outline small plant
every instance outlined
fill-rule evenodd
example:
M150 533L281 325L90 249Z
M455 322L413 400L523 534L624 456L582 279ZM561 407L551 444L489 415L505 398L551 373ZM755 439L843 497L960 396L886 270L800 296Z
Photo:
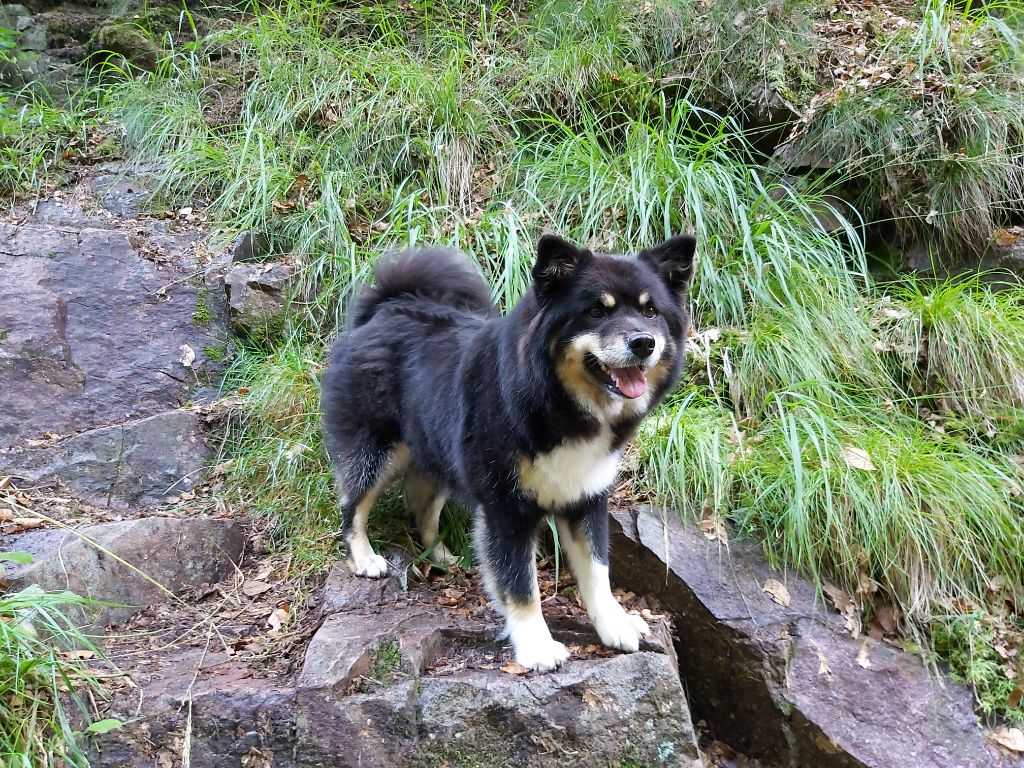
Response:
M93 602L69 592L46 592L31 589L0 596L0 752L6 764L28 768L88 768L89 763L83 745L86 735L103 733L120 725L116 720L99 720L93 707L105 698L104 675L114 670L101 651L76 625L70 614L90 607ZM22 553L3 553L8 558Z
M386 685L393 681L401 665L401 656L398 638L390 637L381 641L373 655L370 672L370 676L379 683Z
M1010 659L1019 649L1024 627L1016 617L998 622L986 611L976 609L967 613L950 615L936 619L932 629L932 648L948 663L951 675L959 682L971 686L974 690L979 710L988 720L1005 719L1019 725L1024 724L1024 708L1022 704L1024 681Z
M193 322L199 326L207 326L213 320L213 315L208 305L208 296L206 292L201 290L196 295L196 308L192 316Z

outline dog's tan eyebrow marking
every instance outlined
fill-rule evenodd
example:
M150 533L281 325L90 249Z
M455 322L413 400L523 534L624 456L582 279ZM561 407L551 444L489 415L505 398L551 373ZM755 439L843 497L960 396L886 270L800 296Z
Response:
M650 299L649 294L644 292L639 295L638 302L641 307L649 303Z
M615 299L610 293L604 293L600 295L600 300L603 305L608 308L614 308L616 303Z

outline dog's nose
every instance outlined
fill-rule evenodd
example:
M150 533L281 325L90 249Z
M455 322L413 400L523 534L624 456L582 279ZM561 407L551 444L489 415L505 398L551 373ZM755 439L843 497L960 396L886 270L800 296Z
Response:
M655 339L650 333L635 333L628 336L626 341L629 348L638 358L646 358L652 354L655 348Z

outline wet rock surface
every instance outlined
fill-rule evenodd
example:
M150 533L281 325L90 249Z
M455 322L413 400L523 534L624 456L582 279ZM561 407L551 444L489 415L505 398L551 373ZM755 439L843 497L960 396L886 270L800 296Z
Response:
M100 741L99 766L133 766L158 754L177 755L187 710L191 716L191 765L358 766L514 765L519 766L700 766L697 749L667 627L663 623L639 654L577 655L556 673L519 675L501 669L511 659L507 647L494 637L495 620L468 619L439 604L437 592L422 586L403 593L393 577L377 583L355 578L338 566L319 599L321 621L292 673L276 677L263 675L216 649L191 650L148 669L137 679L143 694L142 717L131 726ZM587 625L571 620L553 624L554 635L575 648L589 648L597 639Z
M696 717L707 721L710 732L746 754L783 766L813 766L817 768L976 768L1021 764L987 744L973 712L970 692L930 672L919 657L870 639L852 640L840 616L826 611L809 584L771 569L750 543L710 541L696 529L682 525L674 511L663 514L642 506L637 510L612 512L612 579L631 590L657 595L677 623L679 667ZM784 580L791 599L787 607L774 602L761 588L768 579Z

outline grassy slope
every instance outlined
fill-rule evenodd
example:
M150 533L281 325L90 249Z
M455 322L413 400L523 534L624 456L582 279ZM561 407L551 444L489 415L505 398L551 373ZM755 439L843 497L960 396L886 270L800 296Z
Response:
M639 248L681 228L698 232L702 256L693 298L698 331L685 383L640 435L638 487L698 516L724 516L761 541L770 557L843 587L869 612L893 605L905 628L935 630L939 648L978 689L985 710L1021 717L1004 685L1011 667L962 650L993 647L992 629L1016 627L1015 591L1024 581L1021 446L1024 345L1020 288L994 295L975 282L936 285L908 279L880 286L869 277L859 229L845 224L827 234L817 221L837 218L820 180L785 177L756 154L738 127L699 106L721 97L779 90L797 110L814 107L796 140L839 146L867 187L863 212L889 211L909 183L932 186L936 167L949 179L956 165L932 163L957 136L940 131L967 115L988 164L965 165L964 183L989 185L979 193L947 183L943 200L973 200L988 218L940 217L940 238L973 236L1005 215L996 202L1012 192L1019 163L1020 92L1006 85L1007 52L1018 44L1012 13L954 14L942 3L903 13L928 18L925 38L882 23L872 52L921 57L918 72L979 71L979 58L963 53L963 27L972 25L997 70L985 102L943 91L944 111L923 110L940 144L918 148L919 117L895 111L891 129L908 138L879 148L870 110L848 107L856 87L839 83L832 99L813 101L821 79L806 77L822 10L810 1L756 7L715 3L711 30L694 22L695 5L677 0L644 3L536 1L525 6L387 2L367 5L285 4L171 53L156 74L122 81L111 96L112 107L139 156L164 158L163 194L175 202L208 194L212 211L231 232L253 226L304 267L287 337L274 348L244 347L235 356L226 386L238 392L229 450L234 493L275 519L278 531L314 569L334 558L335 501L318 429L316 380L326 339L338 324L349 289L384 248L415 242L453 243L476 255L502 303L511 303L526 287L532 244L540 230L554 229L603 248ZM788 57L741 69L732 56L755 56L777 34L796 52ZM869 87L871 98L894 98L919 86L915 74ZM680 72L707 73L712 90L683 90ZM236 90L240 94L238 115L215 112ZM926 227L927 212L916 203L907 220ZM377 531L384 540L399 535L390 524Z

